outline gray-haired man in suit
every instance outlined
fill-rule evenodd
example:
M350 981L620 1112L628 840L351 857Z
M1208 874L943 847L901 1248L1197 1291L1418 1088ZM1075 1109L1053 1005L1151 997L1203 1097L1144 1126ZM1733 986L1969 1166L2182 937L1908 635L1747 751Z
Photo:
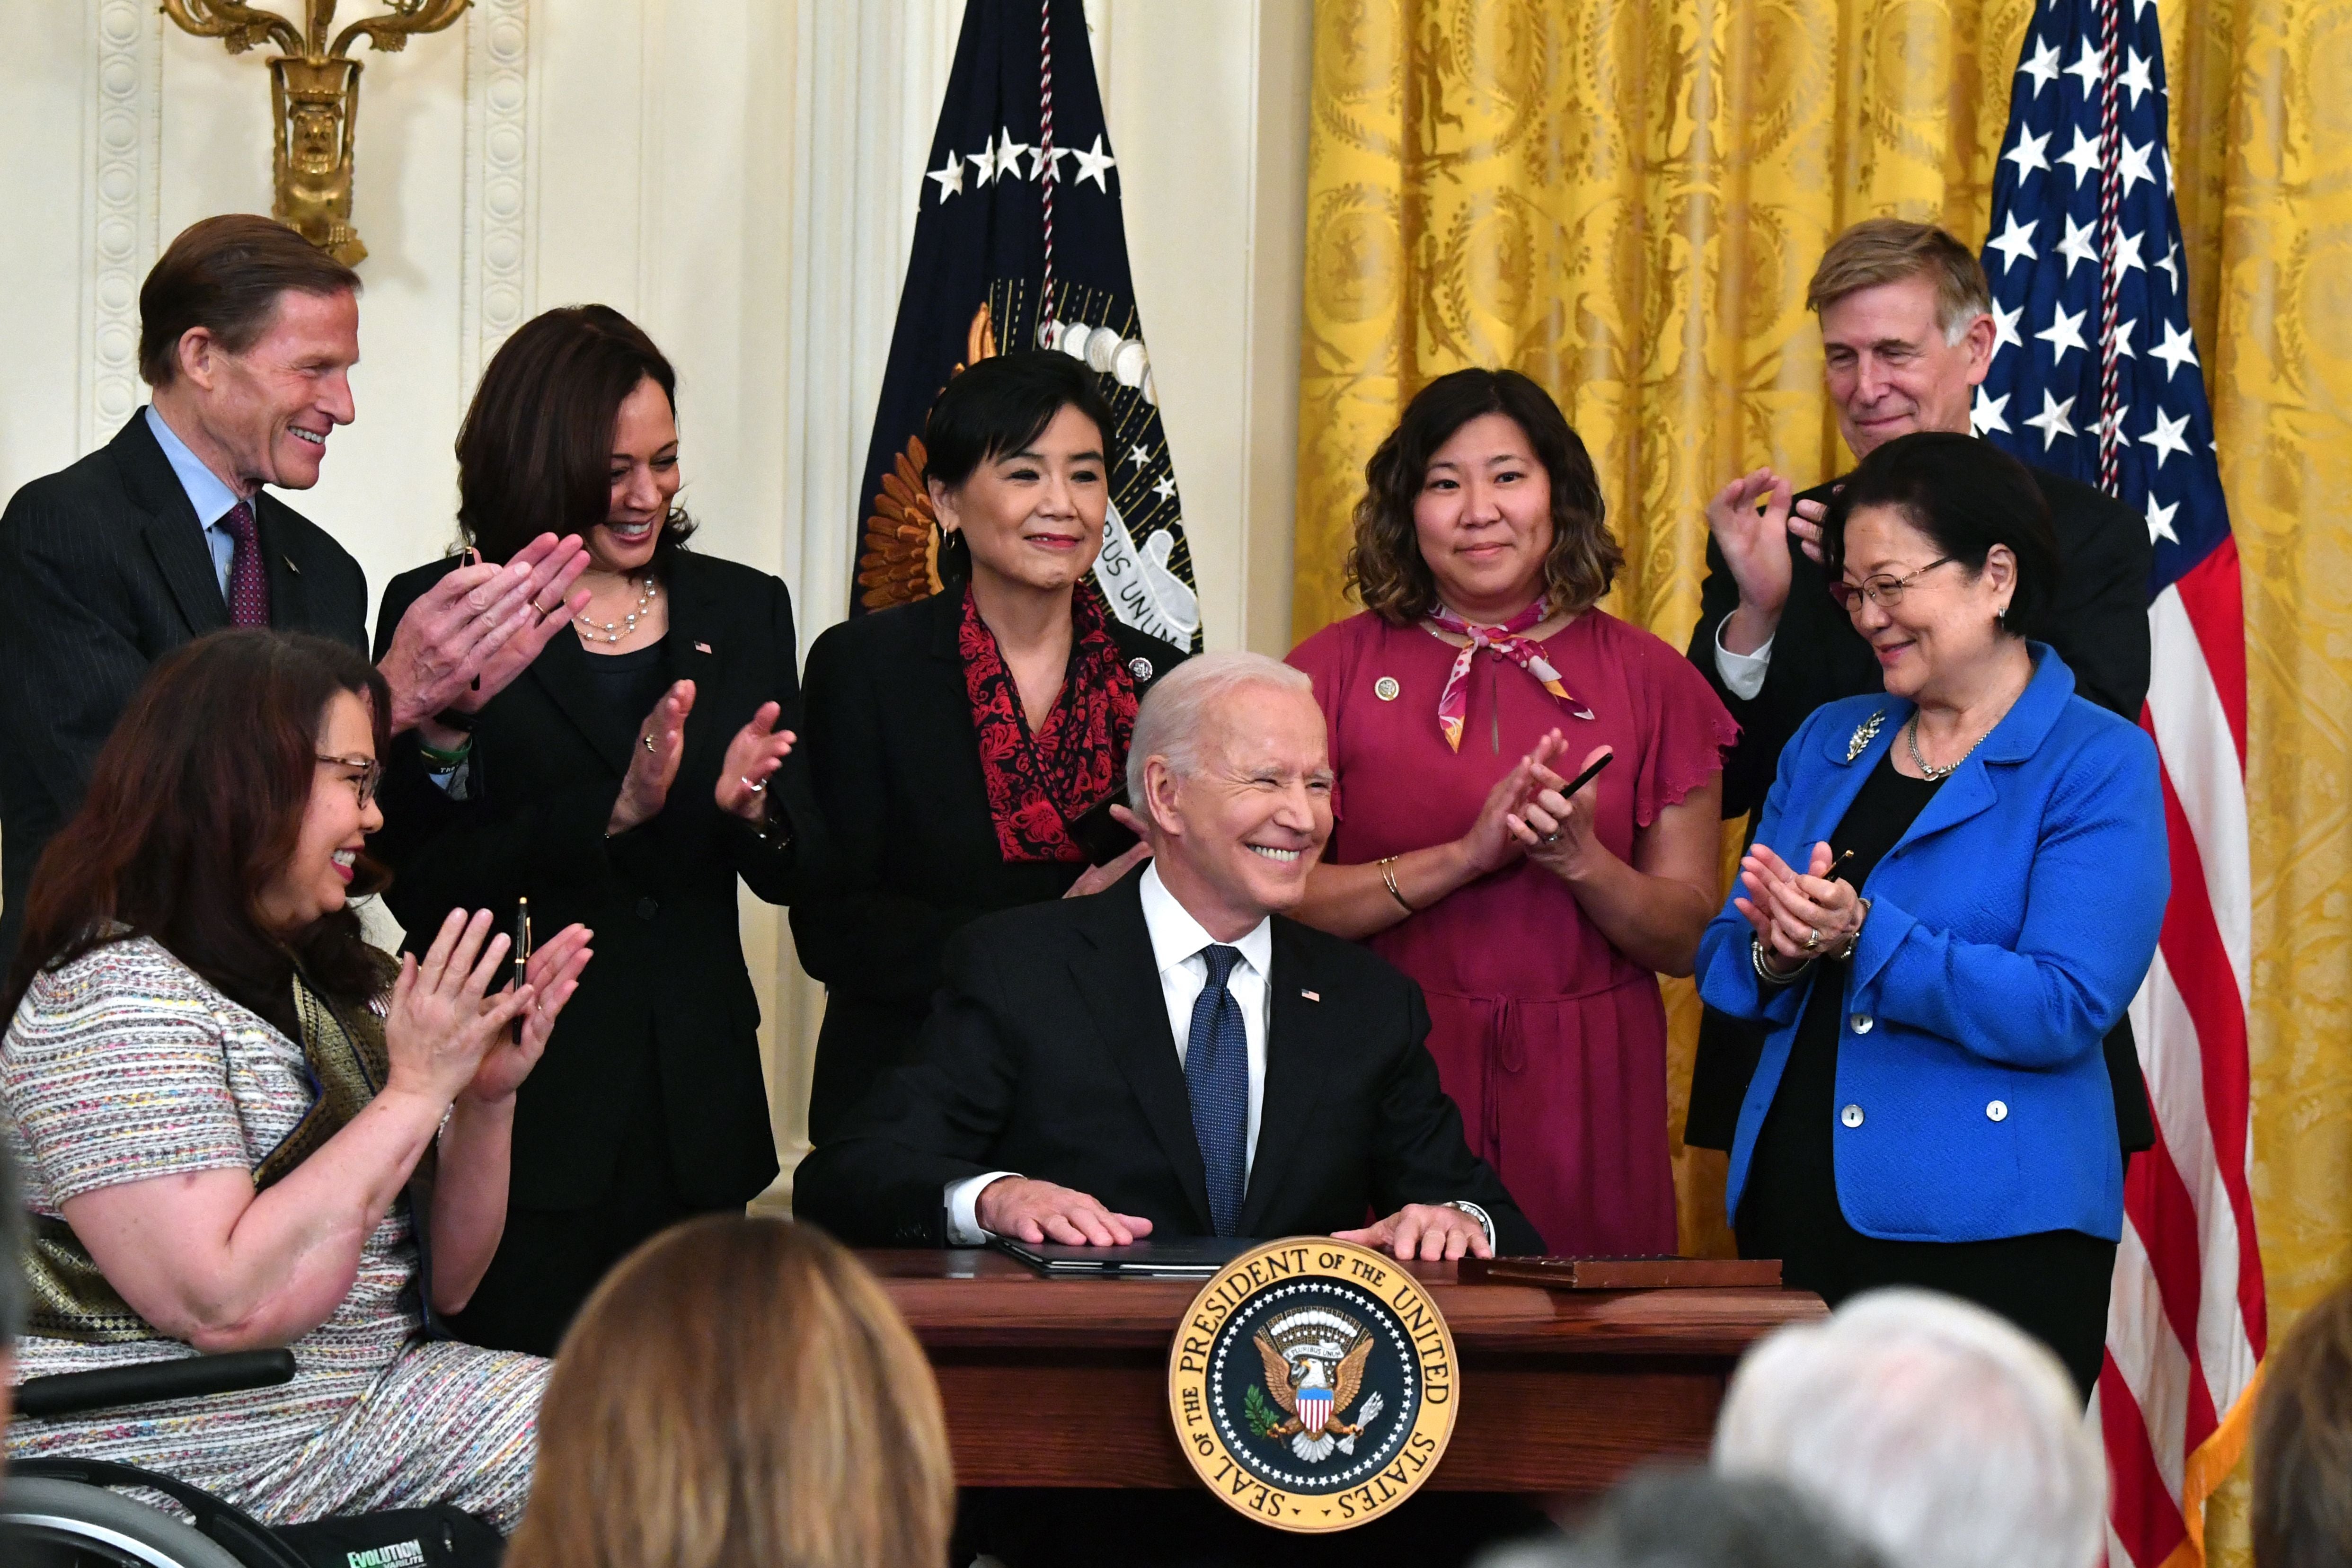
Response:
M1003 911L971 924L949 946L944 984L915 1061L883 1084L838 1137L805 1159L795 1177L795 1210L857 1244L971 1246L996 1235L1071 1245L1119 1245L1149 1236L1268 1237L1322 1232L1423 1260L1541 1251L1540 1240L1491 1169L1473 1155L1424 1043L1429 1020L1418 986L1366 949L1287 920L1332 825L1325 722L1304 674L1258 654L1199 655L1160 679L1143 702L1130 745L1129 791L1154 859L1100 894Z

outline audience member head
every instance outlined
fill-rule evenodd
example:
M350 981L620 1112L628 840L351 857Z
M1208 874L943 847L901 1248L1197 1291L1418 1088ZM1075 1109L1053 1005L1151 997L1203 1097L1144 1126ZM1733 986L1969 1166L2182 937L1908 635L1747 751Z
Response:
M940 1401L924 1353L878 1284L847 1251L819 1230L787 1221L726 1215L682 1224L638 1247L592 1294L561 1345L539 1416L539 1458L529 1503L507 1560L510 1568L933 1568L945 1562L955 1488Z
M669 554L691 535L695 524L675 500L680 485L674 368L647 335L625 316L605 305L591 304L545 310L509 336L487 367L457 436L460 534L488 561L503 563L541 534L581 536L597 570L624 574L665 567Z
M2084 1425L2081 1397L2055 1355L2005 1321L1969 1303L1926 1291L1886 1289L1853 1298L1824 1322L1781 1329L1748 1352L1730 1384L1717 1429L1713 1462L1722 1474L1776 1476L1811 1498L1888 1559L1907 1568L2093 1568L2102 1550L2106 1488L2104 1455Z
M140 368L158 413L196 456L241 494L249 496L265 484L304 489L317 484L329 435L356 416L347 374L359 358L357 274L289 229L266 217L226 214L201 220L178 235L152 268L141 289Z
M2255 1568L2338 1568L2352 1561L2352 1289L2340 1289L2303 1315L2265 1362L2251 1439L2252 1469L2252 1534Z
M928 416L923 438L926 489L945 536L939 561L942 580L953 585L976 576L986 590L1066 593L1090 570L1100 551L1108 500L1106 441L1116 423L1086 364L1062 353L1033 350L982 358L948 382Z
M1877 651L1887 690L1916 699L1966 686L1985 663L2037 627L2055 591L2059 563L2047 503L2026 467L1979 438L1925 431L1880 445L1856 468L1824 516L1822 547L1832 595L1841 598L1856 629Z
M1223 651L1197 656L1160 677L1140 704L1128 757L1128 797L1145 818L1160 879L1181 904L1219 941L1234 941L1265 916L1295 907L1305 892L1306 878L1330 832L1332 777L1322 716L1306 674L1262 654Z
M299 1037L291 1019L289 953L319 989L339 1000L366 1000L380 987L380 968L347 900L380 889L384 877L363 855L364 837L383 824L373 795L386 738L389 702L383 678L356 651L323 638L249 628L218 631L171 652L154 664L97 758L83 805L44 851L27 894L26 925L0 1016L10 1016L40 969L59 967L118 935L152 937L222 992Z
M1862 221L1839 235L1826 249L1809 286L1806 305L1819 315L1823 342L1825 378L1844 439L1859 458L1890 439L1922 430L1969 435L1972 393L1989 371L1996 341L1990 289L1978 257L1951 235L1934 226L1883 217Z
M1525 1544L1503 1549L1482 1560L1480 1568L1881 1568L1879 1558L1804 1497L1781 1482L1765 1478L1727 1478L1700 1469L1655 1468L1633 1474L1605 1495L1566 1542Z
M1343 563L1346 581L1368 608L1393 624L1411 625L1444 605L1474 621L1498 623L1540 599L1551 613L1581 612L1606 594L1624 557L1605 526L1603 500L1590 454L1549 394L1515 370L1468 369L1442 376L1420 390L1366 466L1366 492L1354 511L1352 542Z

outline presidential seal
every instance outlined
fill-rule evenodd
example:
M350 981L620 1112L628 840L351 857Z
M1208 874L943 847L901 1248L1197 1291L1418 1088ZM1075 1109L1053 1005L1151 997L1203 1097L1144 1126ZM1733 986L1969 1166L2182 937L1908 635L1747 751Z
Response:
M1186 1313L1170 1353L1170 1410L1180 1444L1204 1484L1233 1509L1275 1528L1303 1533L1346 1530L1391 1510L1413 1493L1433 1470L1450 1438L1459 1396L1454 1342L1438 1310L1410 1270L1379 1252L1328 1238L1295 1237L1265 1245L1235 1259L1202 1290Z

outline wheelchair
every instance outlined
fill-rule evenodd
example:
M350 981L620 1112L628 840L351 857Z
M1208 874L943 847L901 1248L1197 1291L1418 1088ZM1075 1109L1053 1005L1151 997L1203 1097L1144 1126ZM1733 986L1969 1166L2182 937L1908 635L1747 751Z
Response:
M199 1489L133 1465L68 1458L42 1458L14 1462L0 1479L0 1563L10 1568L318 1568L321 1563L358 1566L363 1559L383 1568L434 1568L434 1564L496 1563L503 1544L490 1525L451 1509L416 1510L292 1527L272 1527ZM217 1354L28 1379L16 1388L18 1415L51 1418L157 1401L197 1398L281 1385L295 1376L296 1358L283 1349ZM114 1489L138 1489L167 1498L188 1514L184 1521Z

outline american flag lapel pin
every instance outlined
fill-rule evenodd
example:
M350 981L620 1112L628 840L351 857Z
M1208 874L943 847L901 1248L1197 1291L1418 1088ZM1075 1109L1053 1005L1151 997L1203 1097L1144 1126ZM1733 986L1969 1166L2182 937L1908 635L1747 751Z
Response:
M697 652L708 655L713 652L711 645L707 642L698 640L694 642L693 647Z
M1319 993L1310 989L1302 989L1300 994L1305 1000L1319 1003L1320 999Z

